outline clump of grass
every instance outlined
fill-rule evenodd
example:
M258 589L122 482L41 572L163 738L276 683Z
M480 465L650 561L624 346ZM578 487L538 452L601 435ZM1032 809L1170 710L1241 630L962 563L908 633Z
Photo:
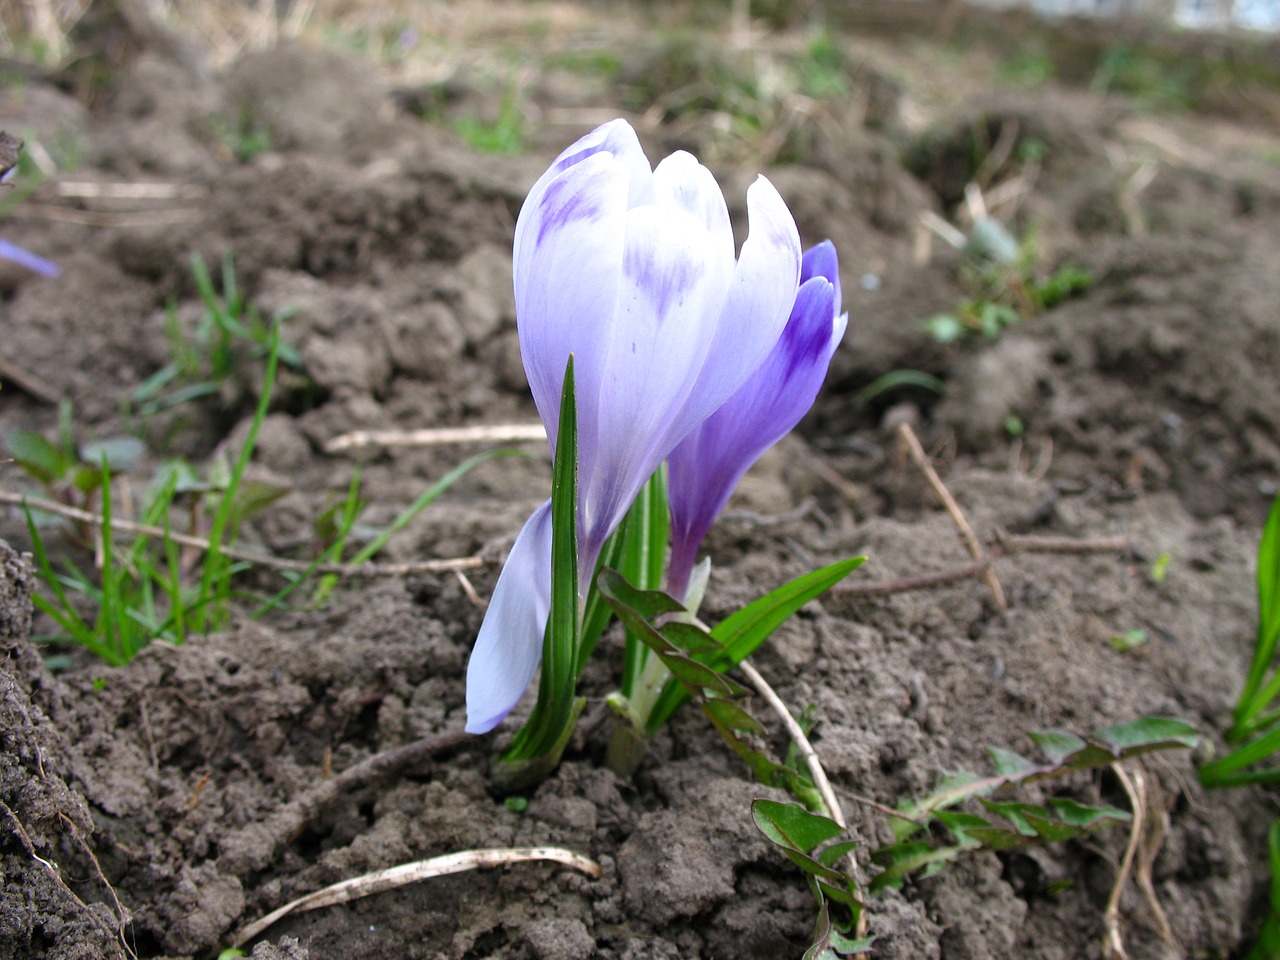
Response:
M268 322L263 320L256 308L247 303L237 283L233 257L228 253L222 257L222 293L218 293L203 259L198 255L192 257L192 271L204 310L194 332L189 334L182 328L175 303L171 302L168 309L166 329L172 360L137 387L130 398L136 411L145 416L208 396L217 395L242 362L262 360L274 346L280 360L292 368L302 369L302 362L296 350L278 339L278 326L293 313L289 310L281 311Z
M925 321L925 327L936 340L947 344L977 337L993 341L1007 328L1054 307L1088 289L1093 283L1092 273L1068 263L1045 275L1039 269L1039 248L1034 236L1029 235L1019 242L994 218L979 219L964 248L965 255L960 268L960 282L972 294L960 301L954 310L932 316Z
M225 625L233 592L232 577L248 566L227 556L225 547L235 540L240 516L236 499L269 406L280 356L279 323L271 330L262 392L244 444L217 503L197 577L187 577L180 546L171 535L171 517L181 477L180 471L171 471L144 505L142 519L146 524L163 528L164 535L159 544L140 536L126 547L113 525L114 513L110 465L103 454L97 486L101 496L101 524L98 542L98 578L93 578L68 561L63 573L55 571L30 508L26 515L38 571L53 596L36 595L33 602L65 632L65 639L86 648L112 665L125 664L154 639L181 645L190 633L205 633Z

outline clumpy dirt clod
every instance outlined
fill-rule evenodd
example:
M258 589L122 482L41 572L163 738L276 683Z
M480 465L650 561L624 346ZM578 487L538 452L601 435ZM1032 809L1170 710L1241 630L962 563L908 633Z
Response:
M0 127L49 145L76 145L78 181L168 183L167 201L66 200L50 182L3 220L5 238L59 261L64 274L47 281L0 262L1 354L27 375L0 390L0 427L57 435L56 397L69 399L78 442L132 431L148 449L125 479L135 497L164 458L181 455L202 467L243 443L262 368L246 356L213 396L143 417L132 391L170 359L167 325L193 331L202 313L189 262L198 253L217 277L227 253L249 302L281 325L301 367L284 371L250 477L288 493L244 525L242 546L309 558L319 516L342 501L358 468L367 529L381 528L474 447L370 447L324 452L346 431L536 422L516 342L509 244L523 194L559 150L596 123L630 111L652 158L686 147L713 164L741 230L747 184L764 168L794 212L806 246L829 236L839 249L850 329L810 418L752 471L706 543L716 563L703 614L716 621L791 576L863 552L869 564L783 627L754 660L794 713L812 709L814 742L865 851L890 839L882 816L857 798L889 806L932 789L948 770L989 771L988 745L1030 752L1026 731L1061 726L1081 734L1146 713L1184 718L1215 744L1244 674L1253 633L1252 554L1280 469L1280 402L1271 384L1280 354L1280 183L1273 135L1217 114L1160 112L1143 103L1053 82L1040 91L997 90L978 48L963 69L918 37L885 41L835 28L847 95L788 114L779 101L760 105L787 135L742 144L733 106L692 85L680 100L628 81L680 49L655 42L660 24L569 5L537 26L522 5L498 4L494 22L522 24L549 55L518 75L525 150L514 157L477 152L453 132L468 118L496 124L509 88L484 72L510 52L503 37L474 28L475 63L425 87L340 51L292 43L213 73L164 45L142 44L92 98L68 74L0 88ZM479 570L346 578L326 604L250 619L247 604L226 629L175 648L155 643L124 669L31 641L54 626L31 612L30 536L21 512L0 512L0 958L215 957L245 925L294 897L372 870L470 848L556 844L597 860L599 880L545 863L455 875L284 919L247 950L254 958L588 959L799 957L815 913L805 881L751 824L750 800L766 795L692 707L680 711L631 782L602 768L609 727L600 701L615 686L620 640L609 634L583 682L590 705L561 767L516 803L494 795L487 764L504 737L461 739L466 660L502 557L551 482L542 444L475 469L391 541L377 563L480 555ZM1103 915L1127 837L1122 827L1066 844L974 857L870 901L875 957L961 960L1102 957ZM1149 820L1165 827L1149 858L1150 889L1170 922L1166 941L1149 899L1132 884L1120 898L1120 932L1131 957L1233 957L1251 941L1266 905L1263 840L1275 799L1258 790L1206 794L1186 753L1144 759ZM1024 200L999 212L1019 235L1038 234L1045 266L1073 263L1094 276L1088 290L988 341L939 344L921 323L965 298L959 254L936 241L924 258L920 214L956 217L968 180L1021 178ZM946 571L970 560L928 485L896 447L897 424L913 425L979 537L1124 538L1124 549L1071 554L1019 551L994 562L1008 610L975 578L870 596L861 584ZM1043 793L1127 806L1121 783L1107 772L1045 784ZM912 385L866 400L863 388L895 369L937 376L944 395ZM46 546L87 566L81 532L47 527ZM335 775L413 754L346 791L324 790ZM762 32L755 42L787 63L808 35ZM593 42L621 63L598 74L567 54ZM267 595L282 582L259 569L243 587ZM30 486L14 463L0 463L4 490ZM974 159L1007 140L1003 162ZM762 709L775 750L786 742Z

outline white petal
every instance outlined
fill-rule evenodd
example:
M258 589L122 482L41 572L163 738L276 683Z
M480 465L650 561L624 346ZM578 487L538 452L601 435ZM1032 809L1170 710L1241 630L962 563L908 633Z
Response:
M679 209L643 207L629 211L624 261L613 336L599 398L599 431L595 463L582 462L583 532L589 541L604 537L622 517L638 489L664 459L677 438L668 440L672 417L683 406L703 366L730 277L731 265L714 252L715 241L699 221Z
M653 173L655 203L660 207L684 210L703 223L712 239L714 254L729 262L734 261L734 238L728 210L723 193L711 172L687 152L679 151L662 160Z
M533 396L554 449L558 426L559 404L564 371L569 354L574 352L580 432L580 459L592 459L595 418L604 360L610 339L622 270L627 211L628 170L609 154L599 153L564 171L544 190L539 202L522 210L515 251L515 292L521 353Z
M485 733L497 726L517 703L528 686L540 661L545 627L549 615L551 583L551 506L549 500L533 513L517 538L497 583L468 665L466 684L467 733Z

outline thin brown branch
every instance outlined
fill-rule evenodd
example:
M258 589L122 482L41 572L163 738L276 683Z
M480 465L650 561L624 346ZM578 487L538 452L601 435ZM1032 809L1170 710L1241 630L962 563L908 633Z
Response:
M230 558L273 569L324 574L355 575L403 576L421 573L484 568L486 562L478 557L453 558L402 564L316 564L276 557L258 552L222 546L219 553ZM53 514L101 528L104 522L102 515L40 498L0 491L0 504L9 504ZM206 552L213 546L208 539L112 517L111 530L156 539L169 538L174 542Z
M7 381L32 397L45 403L56 406L61 400L60 396L35 375L0 355L0 384Z
M899 425L898 431L901 441L938 496L959 532L964 543L975 560L987 564L982 576L990 591L997 610L1006 611L1008 605L1002 588L994 572L990 567L982 545L973 531L958 504L945 486L929 460L910 425L904 422Z
M982 561L927 574L865 582L842 582L831 589L833 593L848 596L881 596L932 588L980 576L989 570L991 561L1021 553L1087 554L1092 553L1123 553L1131 547L1126 537L1113 537L1090 539L1076 539L1065 537L1005 536L988 545Z
M744 659L738 665L756 690L780 719L790 738L796 745L808 768L812 780L831 819L843 830L848 830L848 824L839 801L816 752L803 729L779 696L749 661ZM859 877L857 861L849 854L849 875L858 889L860 900L863 886ZM860 909L857 914L857 936L864 936L866 932L866 912Z
M313 819L336 800L383 781L404 770L417 767L426 761L453 750L469 742L480 743L481 739L460 730L417 740L374 755L321 782L282 807L265 820L243 828L224 846L229 850L251 850L253 853L240 853L230 865L236 874L261 869Z

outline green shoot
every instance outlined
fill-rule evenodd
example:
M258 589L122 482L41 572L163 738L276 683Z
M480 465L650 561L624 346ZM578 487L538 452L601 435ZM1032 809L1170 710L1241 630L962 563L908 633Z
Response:
M217 293L211 276L202 258L197 255L192 258L193 277L205 310L192 335L183 331L174 303L168 307L166 329L172 361L145 380L134 392L131 399L140 413L145 416L208 396L217 395L241 362L261 360L272 350L273 332L291 313L283 310L267 323L253 306L247 304L237 284L233 258L227 253L222 260L222 295ZM283 363L295 369L301 369L301 359L294 348L282 342L275 347Z
M512 791L544 777L558 762L585 701L575 696L582 628L579 616L579 582L577 544L577 421L574 382L573 358L570 354L563 380L558 436L553 471L552 504L552 568L550 613L545 633L538 697L532 714L501 758L496 772L503 787Z

